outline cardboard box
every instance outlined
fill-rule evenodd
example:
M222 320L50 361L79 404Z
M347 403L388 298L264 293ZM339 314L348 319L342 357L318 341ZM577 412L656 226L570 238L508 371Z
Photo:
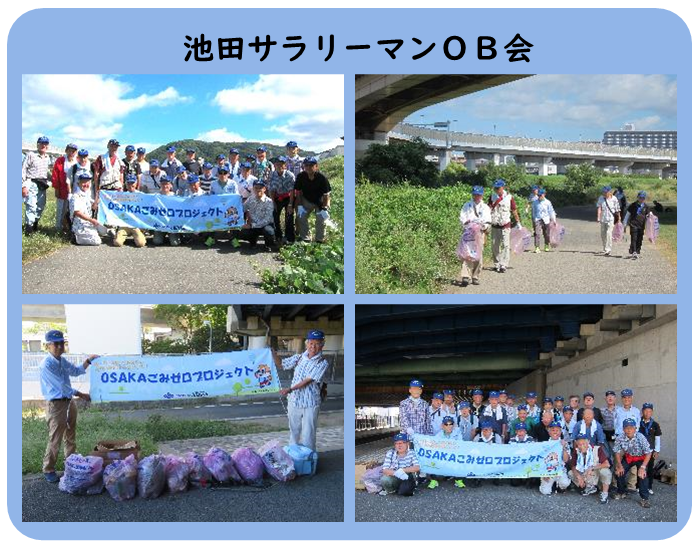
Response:
M362 478L367 469L366 465L355 465L355 490L367 490L362 480Z
M136 440L102 440L97 442L91 455L102 457L105 466L116 460L123 460L132 453L138 461L140 454L140 443Z
M661 473L661 481L668 484L673 485L677 485L677 474L676 469L664 469Z

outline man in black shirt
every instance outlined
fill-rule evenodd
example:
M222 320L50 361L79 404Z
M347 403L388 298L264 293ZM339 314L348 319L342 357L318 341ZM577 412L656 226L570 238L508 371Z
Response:
M202 175L203 172L202 167L196 159L196 150L192 148L186 149L187 159L183 163L184 166L189 174Z
M550 437L548 429L550 424L553 422L553 412L547 410L542 413L541 417L541 421L536 423L532 430L531 436L538 442L543 442L548 441Z
M325 240L325 226L329 218L330 193L331 189L328 179L318 171L318 160L314 157L309 157L303 160L303 171L296 179L295 185L296 199L295 203L297 212L296 219L300 240L309 241L309 217L315 212L315 240L318 244Z
M644 403L642 407L642 418L639 425L638 432L647 439L652 450L652 455L647 465L648 475L648 482L649 494L654 495L652 491L655 461L660 451L660 441L662 433L659 423L652 418L654 407L652 403Z
M578 422L582 420L583 412L586 408L592 409L594 414L594 418L600 425L604 425L604 419L600 409L594 406L594 402L595 400L594 395L590 392L585 392L583 395L583 401L584 407L578 409L577 414L577 420Z
M629 206L623 221L624 229L629 226L631 241L629 251L630 257L635 260L640 257L641 248L644 235L646 221L647 217L650 212L650 208L645 204L646 196L646 191L640 191L637 196L637 200Z

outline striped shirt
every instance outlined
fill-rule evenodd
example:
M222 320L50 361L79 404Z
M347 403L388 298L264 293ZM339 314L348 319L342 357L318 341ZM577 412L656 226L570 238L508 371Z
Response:
M421 398L414 402L410 396L399 403L399 420L401 431L407 432L410 427L416 434L432 435L432 429L429 417L429 406L427 402Z
M606 407L600 409L603 419L603 430L608 431L615 431L616 417L618 412L619 406L615 406L613 410Z
M25 187L25 181L33 179L49 179L49 163L50 159L48 154L41 155L36 152L28 152L22 165L22 183Z
M283 370L294 369L294 373L291 385L295 385L310 377L314 381L299 389L294 390L288 394L288 403L289 407L306 408L320 406L321 402L320 387L323 377L328 367L328 364L321 352L310 359L305 351L303 354L299 354L286 358L281 361Z
M271 173L269 188L270 193L273 192L278 195L293 192L295 185L295 177L292 172L285 170L281 175L275 170Z
M292 172L295 178L301 173L304 159L298 155L288 158L286 165L286 169Z
M47 401L64 398L71 398L75 395L77 391L71 387L70 376L76 376L83 375L86 371L84 367L73 365L64 358L57 359L53 356L49 354L44 359L40 367L40 382L42 394Z
M414 450L408 449L405 455L401 456L398 453L395 449L392 449L387 452L381 469L386 469L397 470L402 468L404 469L408 467L419 466L418 460Z

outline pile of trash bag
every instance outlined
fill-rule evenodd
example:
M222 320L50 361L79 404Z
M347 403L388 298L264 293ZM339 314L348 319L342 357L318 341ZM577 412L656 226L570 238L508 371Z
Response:
M205 488L210 485L212 478L211 473L205 465L201 456L193 452L188 452L185 456L185 461L189 468L189 473L188 480L191 487Z
M65 460L65 473L61 478L59 484L59 490L75 495L90 495L102 493L103 488L103 461L102 457L92 456L83 456L79 454L72 454Z
M213 446L203 457L203 462L215 480L222 483L227 482L238 483L242 483L242 480L236 469L230 454L222 449Z
M551 222L548 227L549 231L549 239L550 245L554 248L558 247L562 241L565 234L565 229L563 225L557 222Z
M362 477L362 481L366 488L368 493L378 493L382 489L380 481L383 474L382 470L382 466L379 466L366 470Z
M136 491L138 472L138 464L133 453L122 460L117 460L106 466L103 473L104 485L111 497L117 501L122 501L131 499L135 497Z
M655 243L657 241L659 234L659 220L657 216L650 212L646 219L645 230L645 234L647 238L651 243Z
M481 225L474 222L469 222L466 226L456 250L457 256L463 261L479 262L482 257L483 237L481 235Z
M164 490L166 483L165 459L161 454L155 454L146 457L138 463L138 489L139 495L143 498L150 499L159 497Z
M512 228L510 232L510 246L514 254L520 254L530 247L532 234L529 230L522 226L518 228Z
M615 222L612 232L612 241L614 242L618 242L622 240L623 239L624 231L624 226L621 222L617 222L616 224Z
M252 449L248 447L243 447L235 450L232 455L232 459L235 467L244 482L249 485L261 485L265 469L264 463L260 456Z
M258 453L262 460L267 473L276 480L283 482L293 480L296 476L295 468L293 459L284 451L278 440L270 440L258 449Z
M184 458L173 455L168 455L165 460L165 471L167 484L169 492L173 493L187 491L189 476L191 470L187 462Z

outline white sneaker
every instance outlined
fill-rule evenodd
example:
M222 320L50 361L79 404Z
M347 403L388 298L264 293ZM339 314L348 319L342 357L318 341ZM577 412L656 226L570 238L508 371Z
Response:
M382 489L378 494L378 495L383 496L387 496L388 494L386 490Z
M654 495L654 493L652 489L649 489L648 491L650 495Z
M597 491L597 487L595 486L589 486L585 488L582 494L584 496L588 496L596 493Z

